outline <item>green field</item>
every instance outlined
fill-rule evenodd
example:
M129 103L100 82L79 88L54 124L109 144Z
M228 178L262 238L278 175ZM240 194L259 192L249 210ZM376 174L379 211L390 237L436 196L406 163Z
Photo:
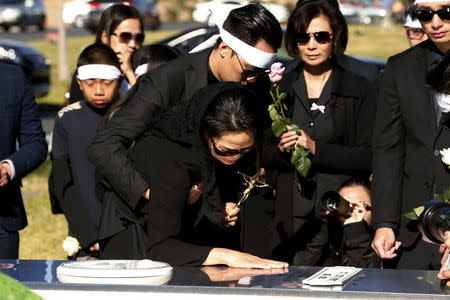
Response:
M23 193L29 224L21 233L20 259L65 259L64 253L61 247L62 240L67 236L67 223L62 215L52 215L48 199L47 182L50 166L48 159L41 167L23 180ZM408 45L401 26L397 26L393 29L384 31L378 26L360 26L350 26L349 44L347 50L348 54L384 59L406 49ZM39 49L52 61L52 89L48 96L37 100L41 105L50 104L62 105L64 101L64 95L70 80L59 81L57 72L58 68L57 61L58 46L45 40L40 40L28 43ZM94 41L94 36L79 38L71 38L67 40L68 57L71 73L75 68L75 63L78 55L83 48ZM174 33L174 31L159 31L155 32L147 32L146 43L151 43Z

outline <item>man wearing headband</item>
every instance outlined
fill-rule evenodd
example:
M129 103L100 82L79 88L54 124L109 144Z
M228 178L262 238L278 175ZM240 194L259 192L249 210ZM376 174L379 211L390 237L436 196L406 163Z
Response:
M47 153L47 145L42 127L38 109L31 89L24 74L19 66L13 63L9 63L5 60L0 60L1 91L0 96L0 160L0 259L19 259L19 235L18 231L27 226L27 220L21 193L21 182L22 178L39 166L45 160Z
M119 59L114 51L108 46L101 44L93 44L83 50L78 59L76 77L84 99L69 105L60 110L54 126L51 158L52 156L52 168L49 180L49 188L53 213L63 213L68 223L68 235L74 237L80 242L81 250L72 258L95 257L99 250L97 234L99 229L101 210L101 203L95 195L95 171L94 167L87 157L86 151L89 144L94 137L105 112L117 97L119 87L123 77L120 67Z
M123 198L126 204L133 209L145 198L150 199L149 185L131 165L127 152L130 145L146 131L150 120L158 110L174 104L183 99L190 99L194 93L201 88L214 83L231 81L235 82L254 83L271 64L282 40L282 30L276 18L265 8L259 4L251 4L231 11L223 25L225 34L215 46L196 53L185 55L143 75L143 80L137 94L123 110L115 115L98 134L89 149L89 157L109 183Z
M405 218L404 214L434 198L434 194L439 193L448 188L450 177L440 157L440 147L436 142L442 133L441 124L442 113L434 94L426 83L427 74L450 48L450 1L434 0L415 0L414 13L429 39L399 54L389 58L380 83L380 91L374 132L373 147L373 226L376 231L372 246L381 258L385 259L385 266L414 269L439 269L438 246L421 241L416 222Z

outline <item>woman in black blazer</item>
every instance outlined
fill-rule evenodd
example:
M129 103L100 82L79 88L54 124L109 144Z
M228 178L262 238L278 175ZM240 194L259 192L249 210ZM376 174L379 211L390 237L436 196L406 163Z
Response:
M292 261L294 253L319 236L327 238L326 226L314 226L310 228L305 225L316 216L320 218L318 200L326 191L335 190L347 179L352 176L369 176L371 164L371 148L372 124L374 119L376 92L369 81L340 67L333 60L344 52L347 42L347 26L337 4L328 0L300 1L291 15L287 27L285 43L289 54L301 60L290 68L280 84L282 90L288 93L286 100L288 107L288 114L292 121L302 129L301 133L291 130L283 133L279 139L272 136L272 142L264 147L263 156L264 166L273 174L277 174L275 184L277 191L273 224L273 254L275 258ZM290 158L286 153L286 148L298 145L309 148L312 166L306 178L301 177L290 163ZM320 257L322 242L311 248L310 257L297 258L293 263L305 265L320 264Z
M141 205L136 215L147 216L138 221L129 218L118 206L114 213L105 214L104 218L115 218L120 219L124 227L120 233L105 239L102 245L102 258L148 258L169 263L173 265L187 265L191 266L220 264L237 267L270 269L287 267L286 263L263 259L239 251L239 231L236 227L238 209L235 205L244 187L242 177L238 172L253 174L256 166L255 161L262 130L259 103L255 95L247 88L235 83L223 83L209 86L201 90L191 99L159 113L152 119L149 132L131 148L130 157L134 166L150 185L150 199ZM201 197L189 197L191 189L194 185L201 186ZM128 228L141 226L140 234L134 235ZM128 255L126 246L144 248L141 253L132 249ZM142 239L136 242L134 238Z

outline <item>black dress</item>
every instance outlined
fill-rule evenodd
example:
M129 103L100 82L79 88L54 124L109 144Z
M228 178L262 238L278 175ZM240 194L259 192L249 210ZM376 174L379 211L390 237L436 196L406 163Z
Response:
M173 265L184 265L193 266L200 265L204 262L212 248L219 247L240 250L239 227L227 228L221 225L224 215L222 206L224 202L236 202L242 189L241 178L237 171L254 172L254 155L241 158L234 166L224 166L213 159L208 149L202 141L199 132L204 112L216 94L230 88L248 89L237 84L230 84L211 85L198 92L192 100L183 102L171 109L161 112L154 118L150 131L132 147L129 153L132 164L140 174L150 185L150 201L142 201L138 211L127 211L116 204L123 203L120 199L105 201L105 206L109 206L110 210L104 214L106 224L116 223L117 232L110 231L111 227L104 229L101 233L104 238L102 258L146 258L167 262ZM193 205L186 205L189 189L197 182L203 182L202 197ZM124 250L123 241L131 244L130 248Z
M311 110L312 102L307 95L306 85L303 76L302 63L285 75L280 85L282 90L287 92L288 115L292 118L293 122L302 128L316 143L316 153L311 157L312 165L307 178L302 178L294 169L289 160L289 156L277 149L278 140L272 132L268 132L265 146L263 150L263 162L270 174L271 182L277 191L274 209L274 217L270 223L271 245L267 248L272 251L271 255L276 259L292 262L295 251L302 248L316 233L312 231L305 232L301 229L307 222L315 217L319 208L318 201L324 193L330 190L337 190L342 183L351 176L369 176L371 164L371 143L372 129L375 112L376 89L369 81L343 69L338 65L334 65L332 73L322 92L316 104L325 107L323 114L320 110Z

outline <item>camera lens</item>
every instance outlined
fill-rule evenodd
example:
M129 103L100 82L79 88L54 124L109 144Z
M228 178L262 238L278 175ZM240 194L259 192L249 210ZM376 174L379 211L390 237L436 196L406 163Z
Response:
M450 205L444 202L432 200L425 203L425 209L419 218L419 222L422 228L424 234L427 238L433 242L438 243L443 243L445 231L450 230Z
M321 206L323 210L329 211L341 216L345 218L347 218L351 217L352 213L352 207L350 203L342 197L341 197L339 193L335 191L329 191L325 193L324 193L321 199Z

